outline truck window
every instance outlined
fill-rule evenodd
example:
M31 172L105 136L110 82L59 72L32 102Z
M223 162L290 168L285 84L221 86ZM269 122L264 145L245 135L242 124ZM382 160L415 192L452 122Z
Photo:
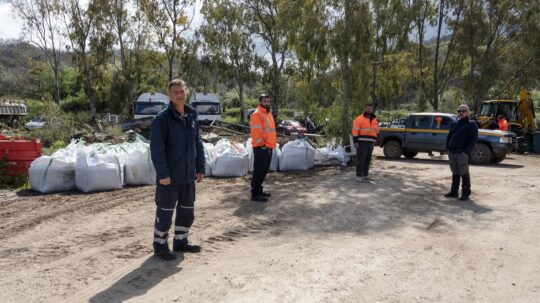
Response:
M199 115L219 115L220 113L220 108L219 104L212 102L198 102L196 103L192 103L196 110Z
M135 107L135 114L142 115L156 115L162 110L167 107L167 105L163 103L159 102L136 102Z
M433 124L432 129L447 130L449 130L452 123L454 123L454 120L449 117L443 116L438 116L433 120L435 121ZM437 123L437 118L440 118L440 123Z
M429 116L413 116L412 118L413 120L411 128L418 129L429 129L431 126L431 117Z

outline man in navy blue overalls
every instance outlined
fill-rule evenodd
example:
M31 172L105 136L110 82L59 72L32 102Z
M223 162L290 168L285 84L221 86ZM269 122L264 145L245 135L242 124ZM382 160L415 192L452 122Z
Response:
M204 177L205 167L205 161L203 145L200 137L196 110L186 104L188 90L184 81L180 79L173 79L168 86L170 101L168 107L159 113L152 122L151 131L151 141L150 145L153 164L156 170L157 180L155 199L157 205L153 246L155 255L165 260L175 259L175 254L170 250L167 242L168 238L168 233L172 223L173 213L176 209L173 246L173 251L192 252L200 252L201 246L188 243L188 233L194 219L195 182L200 183Z

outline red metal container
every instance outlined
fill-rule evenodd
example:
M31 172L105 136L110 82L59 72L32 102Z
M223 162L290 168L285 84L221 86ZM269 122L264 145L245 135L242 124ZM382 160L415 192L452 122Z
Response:
M31 141L21 138L4 136L0 134L0 161L7 161L7 175L26 175L31 162L42 154L42 145L39 139Z

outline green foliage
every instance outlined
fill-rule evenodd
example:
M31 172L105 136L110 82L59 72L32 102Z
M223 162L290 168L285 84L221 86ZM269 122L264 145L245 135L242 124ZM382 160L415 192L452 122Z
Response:
M73 112L88 111L90 105L83 90L80 90L77 95L71 95L62 100L60 104L62 110L66 112Z
M31 139L40 139L45 148L50 148L54 146L59 146L60 142L64 142L71 137L77 132L75 121L81 121L80 119L86 117L90 114L86 113L81 116L77 117L77 115L72 113L65 113L50 97L49 100L38 102L33 101L32 111L36 112L36 116L40 116L44 118L46 122L45 127L31 131L28 136ZM39 109L39 115L37 112Z
M53 152L66 147L66 145L64 141L62 140L58 140L54 142L53 142L50 148L51 148L52 152Z
M223 117L222 118L231 120L231 119L233 120L238 119L236 120L240 121L240 108L238 107L236 108L227 108L227 110L223 113Z

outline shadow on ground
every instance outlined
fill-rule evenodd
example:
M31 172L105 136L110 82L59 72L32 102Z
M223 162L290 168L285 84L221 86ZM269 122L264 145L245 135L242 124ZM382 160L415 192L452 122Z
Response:
M122 302L142 295L165 279L181 271L181 267L177 267L183 260L184 258L182 254L179 255L177 255L177 259L172 261L163 261L155 257L150 257L141 264L141 266L135 269L121 278L107 289L93 296L88 302L97 303Z

